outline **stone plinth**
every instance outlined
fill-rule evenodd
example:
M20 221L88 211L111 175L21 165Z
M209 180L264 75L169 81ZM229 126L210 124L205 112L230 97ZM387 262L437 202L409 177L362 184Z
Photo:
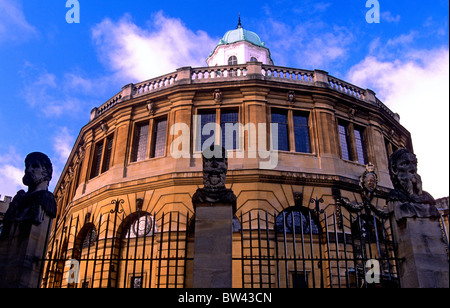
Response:
M194 266L193 288L232 288L232 227L233 209L232 204L220 203L198 203L194 205L196 209L195 218Z
M402 288L449 288L449 263L444 241L438 218L410 218L412 217L393 222L393 229L396 243L398 243L398 256L400 259L400 282Z
M44 253L46 248L48 235L51 225L51 218L46 214L41 224L36 225L26 222L13 224L8 237L0 238L0 288L39 288L41 279Z

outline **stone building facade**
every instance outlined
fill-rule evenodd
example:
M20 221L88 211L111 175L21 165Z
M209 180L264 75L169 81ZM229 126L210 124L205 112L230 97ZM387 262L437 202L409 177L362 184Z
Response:
M364 89L334 77L324 71L274 66L268 49L254 33L245 35L241 26L225 35L208 60L212 66L194 68L182 67L171 73L134 84L128 84L109 100L92 110L90 120L81 130L54 192L58 207L57 218L50 238L43 283L47 287L192 287L195 230L192 223L196 217L191 197L202 184L202 147L214 143L226 147L229 159L226 186L235 192L237 201L233 224L233 287L259 286L268 287L360 286L360 266L355 256L367 250L367 259L373 259L378 253L388 255L389 260L396 260L387 244L379 245L374 242L384 231L389 232L388 222L381 222L373 216L379 231L367 242L359 229L358 245L349 238L357 224L362 222L362 213L351 216L351 212L338 205L337 199L344 198L350 202L362 202L360 177L370 165L377 176L377 188L370 205L382 212L391 186L388 168L388 156L399 147L413 150L410 133L400 124L398 115L385 106L370 89ZM255 55L247 59L228 55L229 63L223 63L226 54L234 45L242 55ZM300 255L306 252L301 260L289 261L291 255ZM254 255L264 256L274 256L273 262L265 258L253 259ZM396 277L396 271L393 264L388 277ZM78 268L77 277L68 275L71 269ZM291 227L278 227L280 220Z
M6 212L12 199L10 196L4 196L3 201L1 199L2 199L0 194L0 235L3 227L3 219L4 215Z

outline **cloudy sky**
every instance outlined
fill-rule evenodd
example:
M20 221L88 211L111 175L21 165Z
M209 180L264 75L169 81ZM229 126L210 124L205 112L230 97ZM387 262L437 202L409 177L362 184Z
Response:
M55 170L51 188L55 185L80 129L88 122L91 108L102 104L119 91L126 84L140 81L171 72L182 66L206 66L205 60L225 32L236 27L239 12L244 28L257 33L270 49L275 65L309 69L321 69L363 88L371 88L385 104L401 116L401 123L411 132L425 189L436 198L449 196L449 0L378 0L380 7L380 23L366 22L366 0L326 1L315 0L229 1L148 1L143 0L121 1L79 0L80 23L66 22L66 1L0 0L0 195L14 195L17 190L22 188L23 160L29 152L42 151L51 157Z

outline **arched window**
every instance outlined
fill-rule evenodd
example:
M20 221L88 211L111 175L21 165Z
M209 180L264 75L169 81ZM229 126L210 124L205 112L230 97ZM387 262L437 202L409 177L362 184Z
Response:
M239 64L237 62L237 57L235 56L230 56L228 59L228 65L235 65Z
M309 234L310 232L313 234L319 234L318 223L315 214L311 213L309 209L305 208L304 210L296 207L290 207L281 212L276 218L275 223L276 232L283 233L283 232L290 233L301 234L303 231L303 234Z
M251 57L250 60L250 62L258 62L258 59L255 57Z
M75 249L81 256L82 250L86 249L86 253L90 246L92 250L92 248L95 244L97 240L97 231L95 226L91 223L87 223L83 227L78 234L75 245Z
M87 232L82 242L81 248L83 249L85 248L89 248L89 247L94 245L94 244L97 240L97 231L95 227L93 225Z
M154 226L154 220L153 216L152 216L147 213L139 212L133 214L128 223L127 228L123 234L123 238L126 239L140 237L149 236L153 235L153 233L158 231L157 225Z

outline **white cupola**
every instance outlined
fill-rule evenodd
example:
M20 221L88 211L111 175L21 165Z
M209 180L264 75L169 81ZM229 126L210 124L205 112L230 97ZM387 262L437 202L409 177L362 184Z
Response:
M242 64L253 61L265 64L274 65L270 55L270 51L261 40L257 34L251 31L245 30L242 26L240 18L236 29L228 31L225 34L213 51L206 60L208 66L217 66Z

